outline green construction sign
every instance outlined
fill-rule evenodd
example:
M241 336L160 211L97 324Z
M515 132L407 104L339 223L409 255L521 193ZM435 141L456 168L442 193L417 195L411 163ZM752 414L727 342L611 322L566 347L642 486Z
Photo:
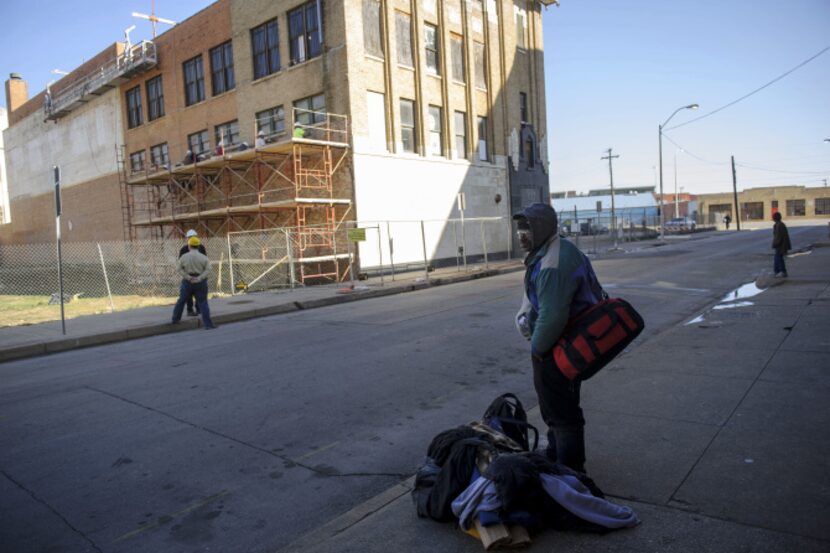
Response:
M347 234L349 241L356 242L366 241L366 228L352 228L352 229L348 229Z

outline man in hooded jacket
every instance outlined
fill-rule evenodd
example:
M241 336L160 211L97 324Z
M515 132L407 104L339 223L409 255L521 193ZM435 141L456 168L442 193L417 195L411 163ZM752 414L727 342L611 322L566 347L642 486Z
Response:
M553 360L552 349L562 334L569 320L603 299L605 295L588 258L569 241L559 236L557 214L550 205L535 203L513 217L517 223L520 246L528 253L524 261L526 268L524 283L525 292L521 308L516 317L517 328L531 343L534 384L538 397L542 417L548 428L548 447L545 454L553 461L557 461L581 472L585 472L584 429L585 422L580 404L580 381L569 381L560 371Z

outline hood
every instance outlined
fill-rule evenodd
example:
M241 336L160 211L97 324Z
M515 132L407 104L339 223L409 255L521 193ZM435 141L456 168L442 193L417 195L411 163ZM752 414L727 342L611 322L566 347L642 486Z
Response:
M557 233L558 227L558 220L557 215L553 207L547 204L539 203L534 203L513 216L513 220L524 219L528 221L532 234L532 247L531 251L534 251L544 244Z

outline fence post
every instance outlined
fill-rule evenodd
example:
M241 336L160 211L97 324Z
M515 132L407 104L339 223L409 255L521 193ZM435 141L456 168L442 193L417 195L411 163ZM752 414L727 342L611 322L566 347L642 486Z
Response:
M390 253L390 264L391 270L392 280L395 281L395 274L393 246L393 239L391 233L390 223L387 219L386 223L387 229L387 234Z
M235 295L235 282L233 268L233 260L231 244L231 240L230 233L228 233L227 238L229 257L229 268L231 288L231 296Z
M384 275L382 255L381 228L379 224L375 228L377 229L378 235L378 250L379 254L380 274L381 286L384 286Z
M295 284L295 272L291 244L289 231L286 229L284 229L286 240L286 246L288 259L289 271L290 288L294 290Z
M464 271L467 272L467 257L466 238L464 213L462 209L461 214L461 235L462 241L463 257Z
M420 222L422 239L422 243L424 262L424 271L425 279L428 284L429 281L427 251L426 247L424 222L422 219Z
M484 221L482 218L481 223L481 229L482 243L485 265L485 269L489 268L488 257L486 238L486 235L484 225Z
M217 283L216 288L217 292L221 292L222 288L222 270L224 259L224 252L220 252L220 260L218 266L218 270Z
M108 295L111 311L112 314L114 311L114 306L111 291L104 259L101 248L100 243L96 243L98 249L104 277Z

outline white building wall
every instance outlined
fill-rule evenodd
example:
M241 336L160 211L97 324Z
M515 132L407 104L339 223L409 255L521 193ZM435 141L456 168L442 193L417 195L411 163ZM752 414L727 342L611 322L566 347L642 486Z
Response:
M8 189L8 184L6 172L6 167L4 141L4 133L8 126L8 121L7 112L5 108L0 107L0 224L6 224L10 222L9 198Z
M367 241L360 245L362 267L377 267L381 261L388 267L391 252L395 264L423 264L424 256L420 222L424 221L427 261L456 258L459 245L466 242L468 255L481 255L486 245L488 254L507 251L509 238L507 177L504 165L474 163L433 158L355 151L353 158L356 213L359 224L369 226L380 223L380 253L377 231L367 231ZM466 200L464 232L458 220L462 217L457 204L458 192L464 192ZM482 217L502 219L483 222L469 220ZM389 234L393 239L392 251L389 246ZM355 145L361 142L355 136Z
M116 145L122 142L121 115L117 91L111 91L55 122L43 122L43 112L39 110L13 126L4 133L7 165L8 193L10 201L22 196L35 196L50 192L53 188L52 166L57 165L61 166L62 186L67 187L113 174L117 171L116 154Z

